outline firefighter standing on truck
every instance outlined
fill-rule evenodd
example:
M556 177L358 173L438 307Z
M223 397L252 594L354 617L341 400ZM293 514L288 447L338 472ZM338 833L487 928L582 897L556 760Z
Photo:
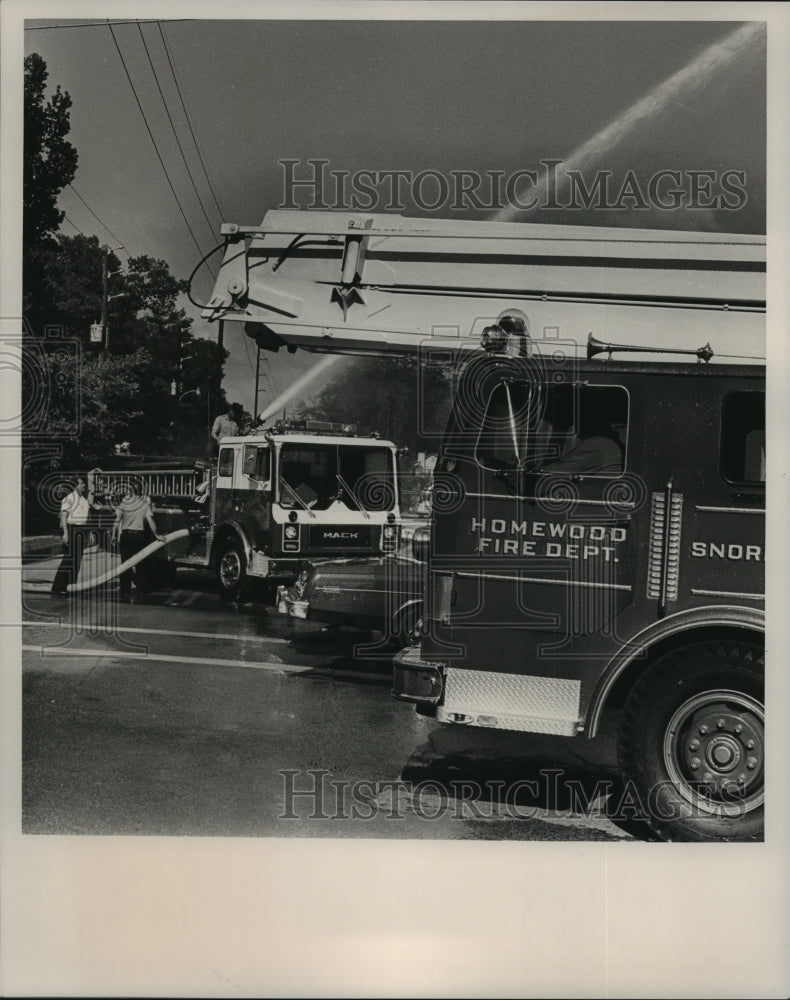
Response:
M159 535L153 516L151 498L143 495L138 483L130 483L126 493L116 511L116 518L112 532L112 544L118 543L121 562L125 562L148 545L148 538L145 530L146 524L158 541L163 541L163 536ZM147 590L146 564L144 559L137 567L128 569L120 575L120 599L128 601L132 601L132 585L133 577L138 594Z
M212 454L217 455L221 438L238 436L240 432L241 419L243 414L243 409L241 405L237 403L232 403L229 408L227 413L218 415L211 428L212 446Z

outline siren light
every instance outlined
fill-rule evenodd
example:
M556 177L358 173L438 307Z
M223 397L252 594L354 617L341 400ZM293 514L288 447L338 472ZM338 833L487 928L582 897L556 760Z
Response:
M518 311L504 313L495 324L485 327L482 333L480 342L482 349L489 353L498 354L513 357L525 357L531 353L530 336L526 317Z

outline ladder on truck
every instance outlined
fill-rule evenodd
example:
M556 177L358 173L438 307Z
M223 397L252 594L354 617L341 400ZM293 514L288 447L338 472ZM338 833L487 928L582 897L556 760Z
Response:
M154 499L185 500L194 498L199 485L204 481L207 470L196 468L187 470L183 469L129 470L119 470L105 471L98 469L92 472L93 491L96 495L108 497L123 496L131 482L138 484L142 493Z
M761 236L613 228L406 218L396 215L272 210L259 226L222 225L227 247L204 319L243 322L247 333L264 349L302 348L310 351L353 354L413 354L433 348L477 348L483 328L515 310L525 318L534 350L556 350L558 342L583 357L588 340L685 349L712 341L713 356L729 362L765 360L765 238Z

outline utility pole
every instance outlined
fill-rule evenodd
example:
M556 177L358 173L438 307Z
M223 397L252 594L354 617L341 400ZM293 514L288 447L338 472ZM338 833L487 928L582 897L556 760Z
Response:
M109 248L106 244L101 246L102 262L102 292L101 313L100 322L102 334L103 353L109 353L109 331L107 325L108 283L108 262Z
M221 394L222 368L222 360L221 355L223 351L224 335L224 320L218 321L217 355L214 382L215 384L214 405L218 407Z

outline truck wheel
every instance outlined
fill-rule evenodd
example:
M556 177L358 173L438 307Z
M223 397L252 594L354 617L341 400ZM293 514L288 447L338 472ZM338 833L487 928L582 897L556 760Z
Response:
M235 538L229 538L221 544L217 562L217 580L219 592L222 599L228 601L237 601L242 599L245 593L247 583L246 558L241 543Z
M763 839L765 747L764 738L764 650L742 641L706 641L672 652L661 658L635 686L624 706L617 751L626 782L638 800L647 825L663 840L694 841L737 841Z

